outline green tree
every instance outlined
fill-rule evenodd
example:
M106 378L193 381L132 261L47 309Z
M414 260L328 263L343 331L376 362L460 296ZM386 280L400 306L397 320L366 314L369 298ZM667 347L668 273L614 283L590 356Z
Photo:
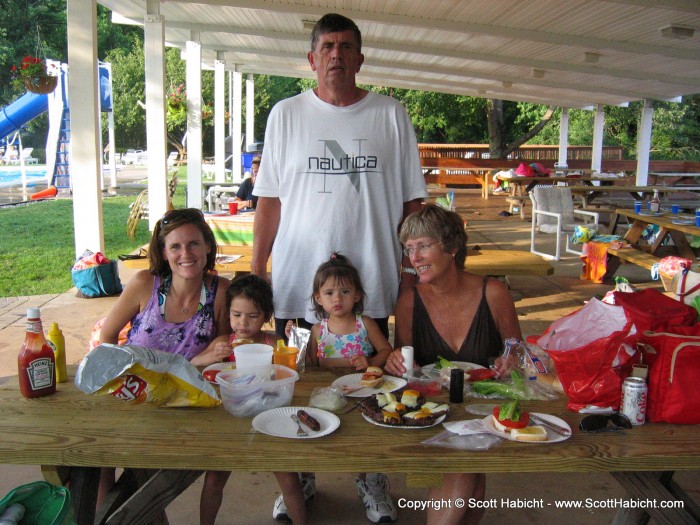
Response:
M307 80L284 77L264 75L254 75L255 86L254 105L254 132L256 141L262 141L264 138L265 130L269 113L274 104L281 100L285 99L300 93L306 89L310 89L315 85L315 81L312 82L313 85L306 84ZM245 125L245 116L242 123ZM245 107L245 99L242 106Z
M127 147L144 149L146 144L145 131L145 110L139 105L139 101L145 102L145 82L143 42L143 36L135 33L131 38L130 46L110 50L106 55L105 59L112 64L113 108L115 127L117 136L116 140L118 149L123 149Z

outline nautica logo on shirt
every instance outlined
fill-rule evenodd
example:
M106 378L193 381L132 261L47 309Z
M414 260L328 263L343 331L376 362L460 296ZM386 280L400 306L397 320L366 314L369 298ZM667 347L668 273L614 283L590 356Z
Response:
M377 172L378 160L376 156L364 155L361 152L361 144L367 139L356 139L357 147L358 152L347 154L337 141L333 140L322 140L323 146L323 156L312 156L308 157L307 173L324 175L324 183L321 192L326 193L328 192L325 187L325 177L329 175L335 176L340 175L344 175L348 177L355 190L359 192L359 180L360 174L364 173Z

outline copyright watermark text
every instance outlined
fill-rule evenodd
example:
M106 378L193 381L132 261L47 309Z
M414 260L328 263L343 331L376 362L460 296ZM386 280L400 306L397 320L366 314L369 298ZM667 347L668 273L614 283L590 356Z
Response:
M684 501L670 501L650 499L638 500L634 499L614 498L599 500L588 498L584 500L556 500L552 502L546 502L540 498L516 498L466 499L458 498L453 500L449 499L414 499L400 498L397 502L399 508L422 511L428 510L459 509L463 508L472 509L543 509L550 507L561 509L592 509L621 508L634 509L657 508L684 508Z

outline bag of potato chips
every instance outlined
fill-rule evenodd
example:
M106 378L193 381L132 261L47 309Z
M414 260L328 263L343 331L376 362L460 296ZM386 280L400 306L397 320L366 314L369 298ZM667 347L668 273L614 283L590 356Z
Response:
M182 407L191 406L212 407L218 405L220 401L213 387L204 379L197 369L182 356L140 346L101 344L88 353L79 366L75 379L76 386L85 393L110 394L120 399L138 404L146 402L165 407Z

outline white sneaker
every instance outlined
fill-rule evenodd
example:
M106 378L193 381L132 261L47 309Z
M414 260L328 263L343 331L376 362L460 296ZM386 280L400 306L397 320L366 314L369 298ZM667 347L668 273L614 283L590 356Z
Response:
M308 501L314 497L316 493L315 478L315 474L312 473L307 476L302 476L300 472L299 476L302 484L302 488L305 500ZM275 520L279 521L292 522L288 515L286 506L282 494L280 494L274 503L272 516Z
M394 522L397 518L397 512L390 495L388 494L389 484L387 477L383 474L379 473L368 473L365 480L357 478L355 482L358 492L359 497L361 498L366 509L366 516L372 523L387 523Z

